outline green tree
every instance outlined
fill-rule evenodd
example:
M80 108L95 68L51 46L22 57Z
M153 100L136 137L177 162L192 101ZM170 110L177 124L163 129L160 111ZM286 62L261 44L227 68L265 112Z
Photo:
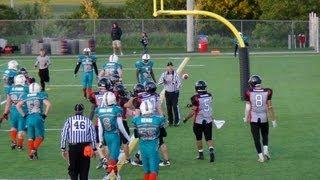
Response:
M8 6L4 5L0 5L0 19L17 19L19 18L19 14L15 11L16 10Z

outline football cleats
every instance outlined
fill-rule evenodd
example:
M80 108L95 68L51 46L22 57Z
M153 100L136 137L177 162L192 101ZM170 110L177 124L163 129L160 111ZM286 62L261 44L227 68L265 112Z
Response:
M32 93L37 93L41 91L41 88L39 84L37 83L33 83L29 85L29 93L34 94Z
M109 62L114 62L114 63L118 62L118 56L114 54L112 55L110 55L109 58Z
M261 85L262 80L261 80L260 76L256 75L252 75L249 80L248 82L251 88Z
M103 96L103 99L104 103L108 105L108 106L118 103L116 102L116 98L114 94L115 93L110 92L106 92Z
M136 96L140 93L145 91L144 86L141 84L137 84L135 85L133 91L134 89L134 96Z
M195 87L196 92L205 92L207 87L207 85L205 81L201 80L200 80L196 82Z
M19 85L23 85L21 86L25 85L26 81L26 79L24 75L20 74L14 77L14 84L15 86Z
M145 91L149 93L150 94L152 94L156 92L157 88L157 87L155 83L150 81L151 82L147 82L145 86Z
M8 62L8 69L18 70L18 65L19 65L17 61L16 60L12 60Z
M150 55L148 54L143 54L142 57L143 62L146 63L150 60Z
M148 115L153 113L153 106L151 102L147 100L145 101L143 101L140 106L140 110L142 115Z
M83 54L86 55L90 55L91 53L91 52L90 48L84 48L83 50Z

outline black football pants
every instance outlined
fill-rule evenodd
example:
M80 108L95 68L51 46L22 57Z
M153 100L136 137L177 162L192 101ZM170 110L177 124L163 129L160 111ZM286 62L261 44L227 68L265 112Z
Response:
M168 118L169 124L177 124L179 122L180 118L180 116L178 106L179 91L173 92L167 92L166 90L165 95L167 111ZM174 117L173 119L173 115L174 113Z
M268 143L269 126L268 122L264 123L258 123L252 122L250 123L251 127L251 131L253 138L257 153L262 153L262 151L260 139L260 134L261 132L262 140L262 144L267 147Z
M90 158L85 156L84 155L84 148L89 144L87 143L80 143L82 144L70 145L69 146L69 160L70 166L69 164L68 172L70 176L71 180L78 180L80 177L80 180L88 180L88 176L90 167Z

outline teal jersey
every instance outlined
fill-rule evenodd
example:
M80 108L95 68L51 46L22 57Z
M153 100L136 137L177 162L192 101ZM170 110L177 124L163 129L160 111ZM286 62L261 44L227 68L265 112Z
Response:
M95 55L88 55L90 56L84 55L79 55L78 60L79 64L80 62L83 70L83 72L87 73L88 72L93 72L93 63L96 62L97 59Z
M114 62L109 62L105 64L104 64L102 68L106 73L106 76L113 76L120 73L117 72L122 69L122 65L118 63Z
M243 39L244 43L249 43L249 36L245 35L241 35L242 39ZM239 43L238 42L237 38L233 38L235 39L232 39L232 43L235 45Z
M153 66L154 62L150 60L146 63L145 64L142 60L138 60L135 64L135 66L139 73L138 74L138 79L139 83L142 83L143 84L147 82L152 81L151 73Z
M3 75L3 79L6 79L7 83L6 85L8 86L12 86L14 83L14 78L18 73L18 71L12 69L8 69L4 71Z
M140 137L140 141L144 142L145 141L158 141L158 139L160 132L160 128L164 126L165 122L165 118L163 116L159 116L154 115L150 116L137 116L133 118L132 122L134 126L138 131L139 137Z
M48 99L48 97L47 93L43 92L38 92L40 93L25 94L22 98L22 99L26 106L27 112L29 114L33 114L37 113L39 114L43 114L43 103L44 105L43 101L47 99Z
M12 107L16 107L15 106L18 102L18 101L22 100L23 96L27 94L28 94L29 90L27 86L12 86L8 91L8 95L10 98L12 103Z
M116 133L120 132L118 130L117 119L118 117L122 117L122 108L116 105L114 105L110 106L98 107L95 111L96 115L98 118L103 128L104 132L111 133Z

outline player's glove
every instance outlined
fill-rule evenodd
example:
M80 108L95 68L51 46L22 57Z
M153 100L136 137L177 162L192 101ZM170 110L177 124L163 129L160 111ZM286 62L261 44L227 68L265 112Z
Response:
M273 128L277 127L277 123L276 120L273 120L272 123Z
M3 113L4 114L0 117L0 121L1 123L4 119L7 120L8 120L8 114L7 113Z
M44 114L41 115L43 119L44 121L47 117L48 116Z
M183 123L185 123L189 120L185 118L184 118L183 121Z
M74 78L78 77L77 76L77 74L74 74Z

